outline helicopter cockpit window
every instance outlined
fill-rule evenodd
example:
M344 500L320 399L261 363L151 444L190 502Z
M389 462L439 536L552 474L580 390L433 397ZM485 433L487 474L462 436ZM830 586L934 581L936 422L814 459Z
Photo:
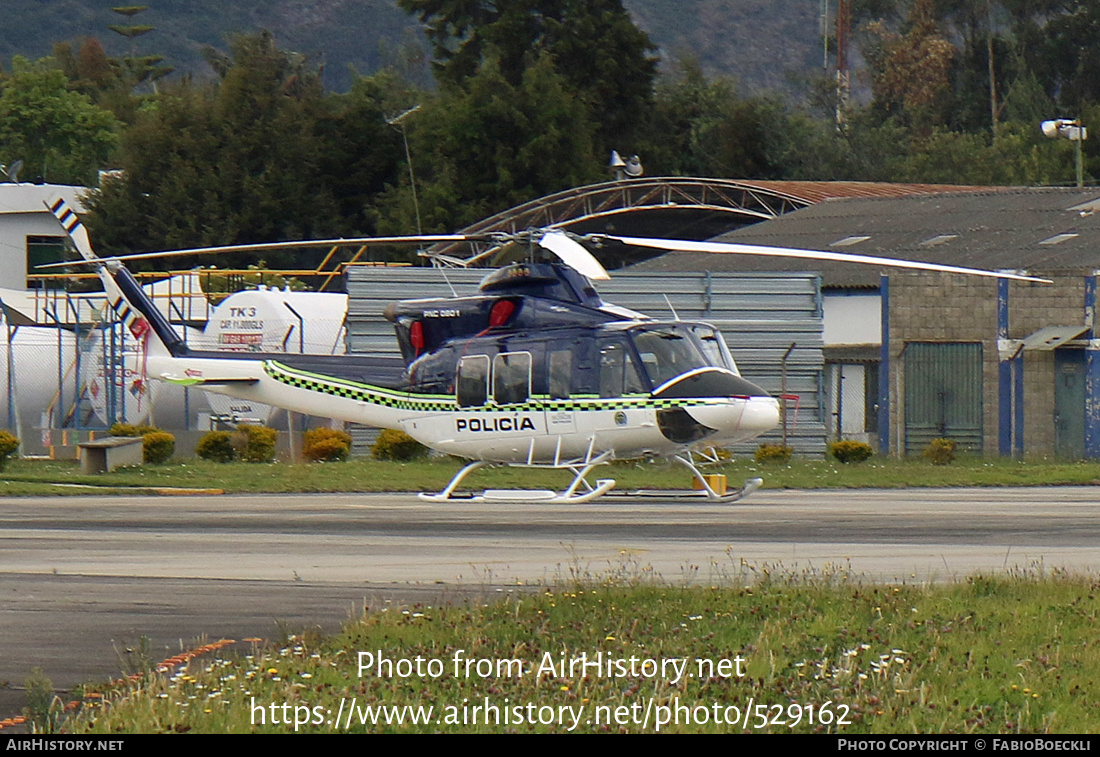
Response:
M739 374L731 354L721 332L705 324L691 325L691 330L699 340L706 357L712 366L723 367Z
M493 363L494 400L498 405L515 404L527 401L530 393L531 369L532 361L530 352L499 353L495 357Z
M457 381L456 380L457 402L460 407L483 406L487 400L489 369L489 357L482 355L463 357L459 363Z
M600 345L600 397L617 397L626 394L635 394L645 392L633 361L627 353L623 344L616 342L607 342Z
M673 378L693 369L713 365L727 368L719 353L714 360L705 354L690 332L680 328L670 327L643 328L634 332L634 343L654 389Z

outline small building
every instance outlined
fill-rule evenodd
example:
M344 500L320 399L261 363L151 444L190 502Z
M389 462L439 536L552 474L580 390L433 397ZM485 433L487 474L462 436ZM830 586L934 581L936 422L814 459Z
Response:
M21 290L37 286L37 282L28 279L35 271L36 266L62 261L66 243L65 234L45 203L59 196L79 211L82 207L82 197L88 191L84 187L60 185L13 183L0 183L0 289Z
M1054 284L1030 284L945 274L880 270L873 266L814 261L823 279L827 411L832 436L876 440L881 450L899 454L919 453L932 438L953 437L962 448L992 454L1100 458L1100 343L1093 328L1100 247L1100 189L994 188L981 191L891 198L830 200L718 237L720 241L854 253L996 270L1020 270L1054 279ZM637 265L635 270L658 271L708 270L716 271L805 270L808 261L677 252Z

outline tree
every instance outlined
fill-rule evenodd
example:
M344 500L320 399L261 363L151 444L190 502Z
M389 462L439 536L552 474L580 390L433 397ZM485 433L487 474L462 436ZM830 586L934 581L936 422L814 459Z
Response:
M133 95L135 83L124 61L108 57L97 37L90 37L78 42L61 42L54 45L53 56L69 81L69 88L88 96L95 105L111 111L124 124L132 123L136 112L144 99Z
M602 161L594 157L592 149L593 128L582 105L575 100L562 76L555 71L550 55L544 53L525 72L518 86L508 82L495 58L489 56L478 71L461 85L447 85L437 98L427 101L411 121L409 135L425 229L452 230L536 197L598 179L602 174ZM382 200L385 232L407 233L415 229L407 184L393 186Z
M65 74L49 58L33 63L17 56L13 61L11 74L0 76L0 162L9 163L22 158L25 162L23 180L92 185L99 168L103 167L117 140L118 123L111 113L94 105L87 96L68 89Z
M708 82L696 60L688 58L680 61L677 72L662 79L657 88L652 125L651 143L644 148L647 163L658 175L679 174L733 178L778 178L768 158L769 133L774 124L765 123L782 112L782 106L761 97L744 98L739 95L736 84L732 79L722 77Z
M130 55L122 59L131 87L150 81L154 82L170 74L174 69L161 65L164 56L156 55L137 56L135 52L134 40L154 30L154 26L130 24L127 25L108 25L109 29L130 41ZM112 11L132 21L134 16L148 10L148 6L140 5L112 7Z
M914 0L908 20L908 30L902 35L891 33L879 22L868 26L869 32L878 38L878 44L870 47L865 51L872 69L874 97L888 113L903 116L923 130L944 121L942 101L950 92L950 71L955 52L954 46L939 32L932 0Z
M898 180L911 182L972 184L981 186L1000 185L1038 185L1058 182L1073 174L1072 149L1068 143L1060 144L1048 140L1044 142L1035 125L1005 124L999 128L997 140L990 140L988 135L935 130L925 139L919 141L908 158L898 169L896 176Z
M520 86L526 70L547 55L557 73L563 77L567 88L577 95L586 106L589 120L595 125L595 148L601 154L615 146L625 150L637 138L652 101L652 89L656 74L655 48L646 34L635 26L619 0L469 0L457 3L452 0L399 0L399 5L423 21L436 58L435 69L440 84L459 85L474 77L491 55L502 78L514 87Z
M109 181L89 200L93 213L87 222L99 245L108 253L287 240L370 233L370 196L394 178L399 154L395 135L383 129L379 107L368 94L353 94L337 100L324 98L317 71L304 57L278 49L269 33L234 38L217 84L199 87L184 81L157 94L124 137L121 154L122 179ZM264 255L274 267L298 267L304 260L295 252ZM244 267L247 258L230 262L231 267Z

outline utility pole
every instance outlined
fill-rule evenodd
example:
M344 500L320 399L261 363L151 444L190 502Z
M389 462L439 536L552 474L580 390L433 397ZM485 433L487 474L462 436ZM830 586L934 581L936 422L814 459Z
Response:
M837 77L836 100L836 125L837 131L844 131L850 91L850 78L848 54L851 25L851 13L850 0L838 0L837 9Z

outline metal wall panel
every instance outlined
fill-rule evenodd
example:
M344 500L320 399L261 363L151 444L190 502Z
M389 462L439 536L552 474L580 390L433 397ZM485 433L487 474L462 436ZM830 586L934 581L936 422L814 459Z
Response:
M904 352L905 414L905 454L921 453L932 439L948 438L956 441L960 450L981 451L983 438L983 368L981 343L940 343L908 342Z
M742 375L776 396L780 393L781 358L792 343L796 345L787 362L787 394L798 394L798 412L788 431L788 443L801 455L822 455L825 448L825 430L822 418L823 320L819 277L809 273L641 273L617 272L610 281L596 283L603 300L661 319L673 319L672 307L680 319L709 321L721 329ZM428 268L382 268L353 266L348 269L348 352L379 354L399 354L392 326L382 315L386 306L395 300L454 296L440 271ZM472 296L486 272L448 269L445 276L459 296ZM752 453L760 441L734 448L739 453ZM781 434L778 430L761 440L779 443Z

